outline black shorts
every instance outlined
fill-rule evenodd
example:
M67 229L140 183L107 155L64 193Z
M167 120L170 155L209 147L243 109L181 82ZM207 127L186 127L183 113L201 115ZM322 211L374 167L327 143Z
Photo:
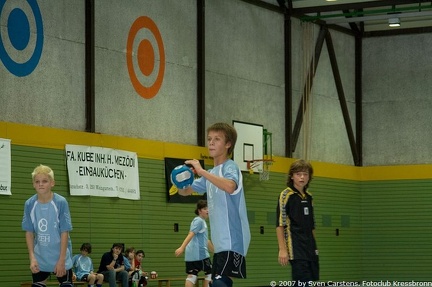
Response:
M87 282L88 280L88 278L89 274L86 274L82 276L80 280L81 281Z
M246 278L246 261L244 256L238 253L231 251L222 251L224 252L215 253L213 259L213 268L212 275L213 279L216 275L224 275L229 277L242 278Z
M187 274L198 275L198 274L200 271L204 271L206 275L211 273L212 271L212 265L209 257L205 259L197 261L186 261L186 272Z
M292 270L292 280L303 282L314 281L319 280L319 262L317 261L299 260L291 260L290 262Z
M37 273L32 273L32 282L34 283L41 282L47 279L52 274L54 273L50 272L47 272L41 271ZM66 275L65 275L62 277L57 277L58 282L62 283L65 282L72 282L72 276L73 274L72 269L70 269L66 271Z

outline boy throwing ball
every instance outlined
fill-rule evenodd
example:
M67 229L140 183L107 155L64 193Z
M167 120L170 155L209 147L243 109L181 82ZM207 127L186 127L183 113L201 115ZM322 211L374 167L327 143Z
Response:
M196 172L200 177L193 182L192 186L179 190L179 194L184 196L190 195L195 191L201 194L207 193L208 208L210 225L212 230L211 235L211 240L214 246L214 251L212 277L212 287L233 287L233 278L246 278L246 262L245 258L250 242L250 233L243 187L242 174L237 165L230 157L233 151L237 138L237 132L231 125L224 123L215 123L207 129L207 138L209 155L214 159L214 167L208 171L202 168L198 160L194 159L185 161L186 164L192 165Z

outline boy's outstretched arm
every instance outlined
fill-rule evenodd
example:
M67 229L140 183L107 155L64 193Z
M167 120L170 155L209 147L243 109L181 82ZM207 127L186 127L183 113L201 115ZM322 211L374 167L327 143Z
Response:
M201 167L201 165L199 161L195 159L191 160L184 161L186 162L184 163L189 164L193 166L197 174L205 178L220 189L221 189L230 194L235 193L233 192L237 189L237 185L235 181L218 176L210 173Z
M186 247L195 235L195 233L191 231L190 230L187 236L180 247L179 248L175 250L175 253L176 257L183 253Z

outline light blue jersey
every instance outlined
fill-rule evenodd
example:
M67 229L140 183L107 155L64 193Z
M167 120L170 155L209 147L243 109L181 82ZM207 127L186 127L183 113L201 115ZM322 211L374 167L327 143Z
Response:
M73 268L78 280L81 281L83 276L86 275L90 274L94 269L92 261L90 257L79 254L80 255L76 255L72 258L73 264Z
M131 264L129 260L126 256L123 256L123 260L125 269L126 271L130 271L131 267L132 268Z
M204 219L198 216L192 220L190 227L190 232L193 232L195 234L191 241L190 241L186 247L185 254L185 261L191 262L195 261L199 261L210 257L208 250L208 234L207 225Z
M232 195L218 188L209 181L202 177L194 181L192 189L201 194L207 192L207 198L211 231L211 239L216 253L224 251L233 251L239 253L244 256L246 256L250 241L250 233L243 187L242 175L237 165L234 161L230 159L223 163L209 170L209 172L218 176L235 181L238 187Z
M34 253L39 266L39 270L47 272L53 272L56 264L60 256L61 242L61 232L70 232L72 228L71 218L68 204L66 200L63 196L54 193L51 201L47 203L42 203L38 202L36 194L27 200L24 207L24 214L22 222L22 230L35 233L34 246ZM71 255L72 249L70 237L69 236L65 264L66 270L72 269L72 260Z

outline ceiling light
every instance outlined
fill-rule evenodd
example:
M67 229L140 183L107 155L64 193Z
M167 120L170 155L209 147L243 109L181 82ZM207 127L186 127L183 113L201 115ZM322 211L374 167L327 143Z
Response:
M389 27L400 27L400 19L396 17L394 18L389 18L388 21Z

